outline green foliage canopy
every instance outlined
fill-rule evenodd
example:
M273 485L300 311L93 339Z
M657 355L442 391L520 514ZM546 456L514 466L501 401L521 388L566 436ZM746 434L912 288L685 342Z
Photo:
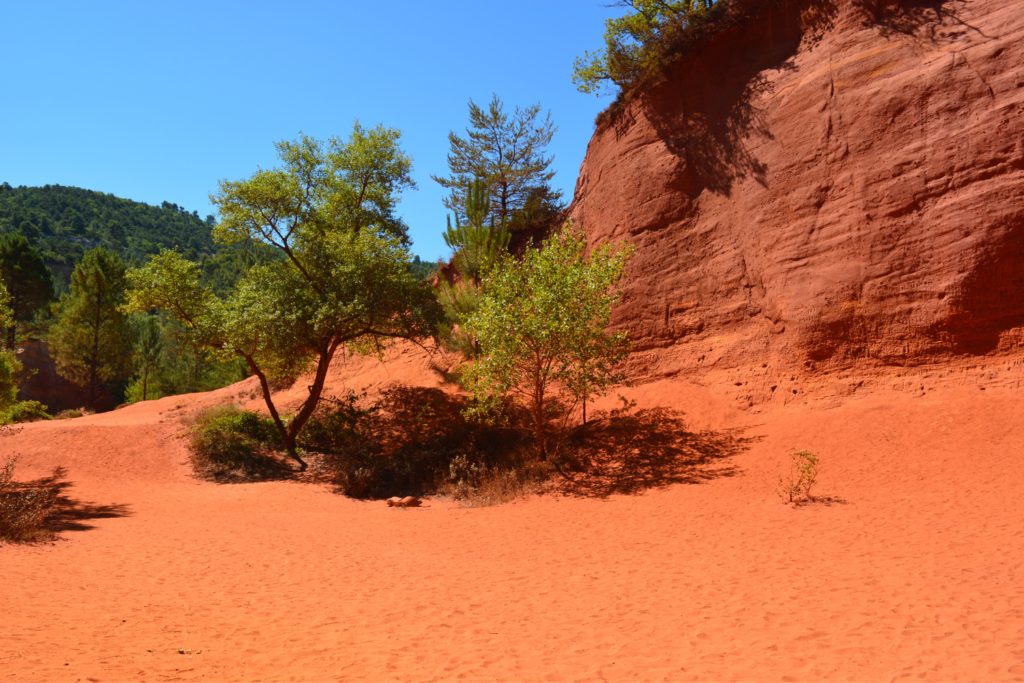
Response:
M0 188L0 233L20 233L38 249L61 289L65 289L73 268L90 248L102 246L116 253L128 264L137 263L163 249L178 249L191 259L202 263L204 278L219 294L228 291L246 269L254 263L278 256L266 245L251 242L228 246L216 244L212 238L214 216L200 217L197 212L166 201L158 207L86 189L57 185L38 187L12 187L4 182Z
M58 371L64 376L89 390L90 407L95 407L98 390L102 384L126 378L132 373L134 333L127 318L120 308L124 301L126 288L125 267L118 255L101 247L88 252L72 273L70 292L62 297L57 307L57 319L50 335L50 343L55 353Z
M381 125L366 131L357 120L348 140L332 137L325 144L307 136L274 144L283 168L261 170L244 181L220 181L218 192L210 197L219 210L222 220L214 229L214 239L223 244L251 241L264 242L281 250L299 267L291 253L310 234L343 225L355 232L370 226L399 238L402 243L408 243L407 226L395 214L400 192L417 187L411 177L412 161L400 148L401 131Z
M606 332L613 307L619 300L618 285L634 249L605 244L593 249L587 258L585 236L570 223L559 233L546 240L540 250L528 250L520 263L509 257L484 278L484 296L478 311L467 320L468 331L478 340L482 352L463 371L466 385L476 400L469 414L483 418L495 413L506 399L527 409L532 417L536 444L541 457L547 457L546 435L550 416L559 409L566 418L575 404L602 392L624 377L613 369L628 351L628 332Z
M39 252L31 246L26 238L19 234L7 234L0 238L0 273L9 296L10 319L6 327L6 337L5 341L7 348L13 348L16 342L17 324L30 320L40 308L49 303L53 296L53 283L51 274Z
M449 132L450 151L448 155L449 177L445 178L432 175L432 179L450 192L443 205L463 218L468 188L476 177L487 178L491 186L492 212L498 225L506 225L538 187L544 187L557 201L557 195L547 185L556 173L548 170L554 158L544 154L557 129L550 118L550 112L540 120L541 105L537 104L521 109L517 106L511 114L505 112L503 102L494 94L486 110L469 100L470 123L466 139L453 132Z
M658 75L671 59L672 50L688 27L701 23L709 17L716 0L624 0L618 5L629 9L624 16L606 20L604 38L605 48L592 54L588 51L574 61L573 82L580 92L600 95L606 87L616 87L623 91L631 90L639 81Z
M397 200L394 194L410 185L411 163L398 146L399 132L379 126L368 133L357 124L348 142L333 138L326 145L308 137L276 145L283 167L259 171L244 181L223 181L213 200L220 208L222 220L215 230L215 237L222 242L257 240L279 249L287 258L254 265L224 299L202 285L199 266L173 251L164 251L145 266L129 273L132 290L126 310L139 312L155 308L166 309L182 322L185 336L195 346L213 349L223 356L240 355L260 380L266 403L287 451L305 468L296 450L296 439L318 403L330 363L341 347L360 353L381 352L392 339L422 339L433 334L441 311L428 286L412 275L401 223L391 213ZM315 372L307 400L286 425L272 401L269 381L293 379L307 370Z
M21 365L16 356L16 351L12 348L0 348L0 412L3 412L15 402L18 386L18 377L21 370ZM0 329L7 329L13 319L13 314L9 306L11 298L1 277L0 279Z

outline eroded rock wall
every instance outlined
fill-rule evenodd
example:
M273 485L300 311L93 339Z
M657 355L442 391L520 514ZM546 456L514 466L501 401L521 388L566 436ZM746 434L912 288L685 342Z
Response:
M881 380L926 392L929 382L1020 382L1024 336L1024 7L1019 0L937 1L770 2L760 15L715 37L675 67L668 80L631 102L593 137L580 173L571 213L592 242L626 239L638 250L615 326L629 328L636 343L629 370L640 382L678 375L717 386L743 404L786 403L808 394L839 397Z

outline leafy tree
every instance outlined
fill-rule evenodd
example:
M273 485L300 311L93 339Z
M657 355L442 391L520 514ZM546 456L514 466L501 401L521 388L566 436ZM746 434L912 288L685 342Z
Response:
M72 274L70 292L61 298L57 311L57 319L50 335L50 343L55 352L58 370L63 376L88 389L90 407L95 407L98 390L103 383L125 379L131 372L134 337L129 321L119 308L124 302L126 285L124 264L117 255L101 247L87 253Z
M138 371L143 383L142 388L142 401L148 400L150 375L158 370L163 349L162 331L158 319L153 316L145 316L138 332L135 357Z
M80 236L85 233L85 221L82 215L75 209L70 207L65 210L61 220L63 232L70 235Z
M610 86L625 91L632 89L641 80L655 76L671 61L673 49L689 27L707 21L716 0L623 0L617 4L628 9L624 16L606 20L604 37L605 48L592 54L588 51L581 57L576 58L573 71L573 81L580 92L600 95L603 89Z
M489 179L492 204L492 212L498 224L506 225L515 211L523 207L534 188L548 184L555 175L549 168L554 158L544 154L557 128L550 121L550 111L544 119L539 119L542 105L536 104L522 109L518 107L510 114L506 113L502 102L495 94L486 110L469 100L470 123L466 138L459 137L454 131L449 133L450 152L447 159L451 176L444 178L432 175L432 179L451 192L444 200L444 206L462 217L468 189L476 176Z
M329 171L338 177L330 203L325 208L334 214L333 219L348 224L355 231L371 226L400 238L404 244L408 244L408 226L394 213L402 191L417 188L411 177L412 161L399 147L400 131L380 125L371 130L364 130L357 119L347 143L332 137L325 158L330 166Z
M50 302L53 296L53 285L52 276L45 264L38 250L32 247L23 235L9 233L0 238L0 274L10 298L11 315L6 327L6 348L13 348L17 340L17 325L30 320L41 307Z
M480 344L481 354L464 369L464 381L476 400L468 411L477 418L492 415L506 399L528 410L532 420L538 454L546 459L548 422L559 410L566 420L578 402L599 394L625 377L613 369L628 351L628 332L606 333L613 305L620 299L617 287L634 250L630 247L613 248L609 243L593 249L587 259L585 236L569 224L558 234L546 240L540 250L527 250L521 262L506 258L484 281L484 296L477 313L468 318L467 328Z
M347 142L334 137L325 144L308 137L275 145L283 167L258 171L243 181L222 181L213 199L223 219L213 232L220 243L259 241L277 248L286 257L251 267L225 299L201 284L199 266L170 251L164 251L143 268L128 273L133 287L127 309L139 312L155 308L167 310L182 322L185 334L194 347L216 350L222 357L240 356L260 381L263 396L284 447L303 469L306 465L296 450L297 437L319 403L330 364L340 349L366 354L379 352L393 339L419 340L431 335L441 314L429 286L411 275L409 255L390 212L396 200L393 194L409 186L410 164L398 146L399 132L381 127L367 133L357 125ZM272 400L270 382L292 379L309 370L314 374L306 400L286 423Z

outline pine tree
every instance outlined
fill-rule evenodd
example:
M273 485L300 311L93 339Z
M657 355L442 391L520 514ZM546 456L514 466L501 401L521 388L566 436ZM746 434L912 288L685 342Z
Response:
M134 338L127 316L118 309L124 301L126 290L125 266L117 255L103 248L97 248L87 253L72 274L70 292L62 297L57 309L57 320L51 333L50 341L55 353L59 372L67 378L88 389L90 407L95 408L97 393L103 383L119 380L131 375Z
M465 211L467 223L461 224L457 213L455 217L455 229L452 228L450 215L446 231L443 236L446 243L454 251L453 262L460 275L478 285L483 271L499 256L507 249L510 238L506 220L502 219L501 228L496 228L494 218L490 211L491 203L486 179L477 176L467 189ZM486 224L489 216L490 224Z
M148 400L148 392L150 375L158 369L163 349L162 332L158 319L152 316L146 316L139 332L136 348L136 364L143 383L142 401Z
M497 222L507 224L515 212L524 207L532 192L538 187L547 186L556 174L548 169L555 158L544 154L557 128L550 120L550 111L544 119L539 119L542 105L538 104L506 113L502 102L495 94L486 110L469 100L470 124L465 139L453 132L449 133L450 152L448 158L450 177L430 176L451 193L444 200L444 205L458 216L465 206L469 187L474 177L481 176L488 179L493 213ZM560 193L554 193L556 202Z
M447 319L439 331L439 337L443 345L470 358L479 351L476 341L466 334L463 328L465 320L477 310L480 302L481 281L484 274L507 250L510 238L504 219L500 228L496 227L490 209L489 183L478 175L467 189L465 211L467 223L462 225L456 213L454 229L449 216L447 229L443 236L447 245L454 250L452 261L458 276L453 283L441 277L437 293Z

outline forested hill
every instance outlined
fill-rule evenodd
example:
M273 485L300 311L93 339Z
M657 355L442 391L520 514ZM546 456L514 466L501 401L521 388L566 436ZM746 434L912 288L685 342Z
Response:
M189 259L199 261L204 271L206 282L219 291L230 285L254 258L253 247L224 247L212 241L211 230L216 220L211 214L201 219L198 213L165 201L158 207L86 189L56 185L37 187L13 187L5 182L0 193L0 235L12 232L24 234L41 253L56 277L54 282L60 290L68 283L71 271L89 249L100 246L116 251L130 264L140 263L163 248L176 248ZM434 263L422 263L416 256L412 269L422 277L430 276L437 269ZM278 257L273 249L256 247L256 259Z
M4 182L4 190L0 195L0 233L21 232L42 251L49 261L70 265L79 258L85 249L101 245L126 255L135 254L138 258L157 253L159 249L173 247L198 254L213 254L218 250L211 238L212 217L200 218L197 211L190 213L182 207L166 202L158 207L80 188L49 185L42 187L12 187Z

